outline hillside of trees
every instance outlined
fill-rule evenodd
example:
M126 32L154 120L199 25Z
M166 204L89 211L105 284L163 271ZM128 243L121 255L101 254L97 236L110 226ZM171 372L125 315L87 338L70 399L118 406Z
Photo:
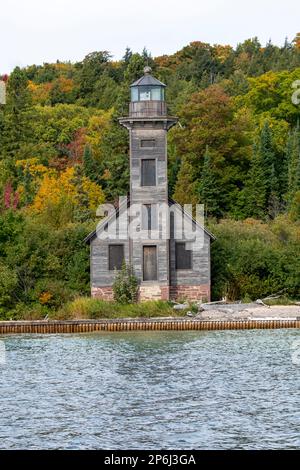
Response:
M296 299L300 294L300 105L300 56L300 32L291 43L286 40L282 47L274 46L270 40L264 47L256 38L247 40L235 47L193 42L174 54L152 58L150 52L134 53L127 48L121 61L114 61L108 51L91 52L81 62L32 65L22 69L18 67L8 76L2 71L7 87L7 104L0 107L0 318L41 317L56 310L74 297L89 294L89 254L83 239L96 223L95 208L104 201L116 201L117 197L128 192L129 175L128 158L128 133L118 123L117 118L128 113L129 85L142 75L145 64L150 64L155 76L166 84L169 113L179 117L179 124L169 132L169 195L180 203L205 203L207 224L217 237L212 247L213 298L218 299L225 295L232 299L255 299L278 291ZM299 97L295 104L291 101L293 93Z

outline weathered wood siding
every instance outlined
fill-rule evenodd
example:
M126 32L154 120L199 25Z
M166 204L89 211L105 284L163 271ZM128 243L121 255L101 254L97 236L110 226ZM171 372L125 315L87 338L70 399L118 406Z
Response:
M210 284L211 280L210 255L210 239L209 235L203 232L201 228L196 228L200 236L200 242L195 244L191 243L189 248L192 248L192 269L176 270L176 242L181 241L186 241L188 248L189 244L185 237L176 238L176 231L170 241L170 284L174 286L179 285L195 285ZM175 216L175 225L180 219ZM196 229L195 223L192 229ZM171 236L173 231L171 228Z
M162 124L159 128L135 127L130 130L130 187L131 203L152 203L167 202L168 198L167 165L167 131L163 129ZM156 186L141 186L141 159L151 159L156 160ZM141 140L155 140L155 147L141 147Z
M124 255L126 263L129 263L129 242L125 238L121 239L101 240L96 237L90 242L91 258L90 266L91 282L91 287L106 286L110 286L113 284L115 277L115 271L109 270L109 244L124 244ZM125 228L120 229L123 234L125 229Z
M176 270L175 247L176 241L185 241L184 237L168 239L162 239L156 234L154 239L144 239L101 241L96 238L91 241L91 271L92 287L103 286L111 286L115 276L114 272L108 270L108 243L124 243L125 261L130 262L139 281L142 286L156 285L163 286L197 286L210 284L210 240L209 235L205 233L203 244L193 245L192 262L192 269L186 270ZM176 122L176 118L169 118L163 119L158 116L150 119L136 118L121 118L120 123L129 129L130 136L130 204L163 204L168 205L167 151L167 131ZM143 249L144 245L157 245L157 280L143 281ZM152 186L142 186L142 180L141 163L143 159L155 159L156 165L156 184ZM142 145L143 141L151 142L151 146ZM159 230L162 230L162 221L159 220ZM126 229L121 227L121 232ZM202 229L198 228L202 233Z

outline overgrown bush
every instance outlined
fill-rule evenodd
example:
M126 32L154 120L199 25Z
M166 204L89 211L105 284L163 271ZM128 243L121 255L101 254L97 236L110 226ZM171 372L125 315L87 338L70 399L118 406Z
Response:
M115 280L113 285L114 299L117 303L126 304L132 303L137 301L137 294L138 282L136 277L131 266L127 266L124 260L121 270L116 274Z
M231 300L245 300L261 298L270 294L283 291L291 297L296 298L300 297L300 223L292 223L287 217L281 216L268 224L252 219L248 219L243 222L230 220L225 220L210 227L217 239L212 245L212 293L214 301L226 295Z
M6 307L10 306L13 300L13 295L16 288L18 282L16 272L5 265L0 261L0 308Z

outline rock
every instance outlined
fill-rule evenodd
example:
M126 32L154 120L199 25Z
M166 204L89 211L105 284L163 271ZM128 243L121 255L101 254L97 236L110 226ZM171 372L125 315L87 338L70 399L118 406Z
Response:
M183 310L188 308L189 307L188 304L177 304L173 306L173 309L176 310Z
M198 313L200 313L206 310L200 305L198 307Z
M186 316L192 317L195 315L190 311L189 310L186 314Z

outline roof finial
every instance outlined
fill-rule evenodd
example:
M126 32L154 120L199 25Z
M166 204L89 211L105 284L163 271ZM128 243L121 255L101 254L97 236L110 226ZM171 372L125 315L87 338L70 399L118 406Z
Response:
M148 66L145 66L143 70L145 75L146 75L150 74L152 70L150 66L146 65Z

